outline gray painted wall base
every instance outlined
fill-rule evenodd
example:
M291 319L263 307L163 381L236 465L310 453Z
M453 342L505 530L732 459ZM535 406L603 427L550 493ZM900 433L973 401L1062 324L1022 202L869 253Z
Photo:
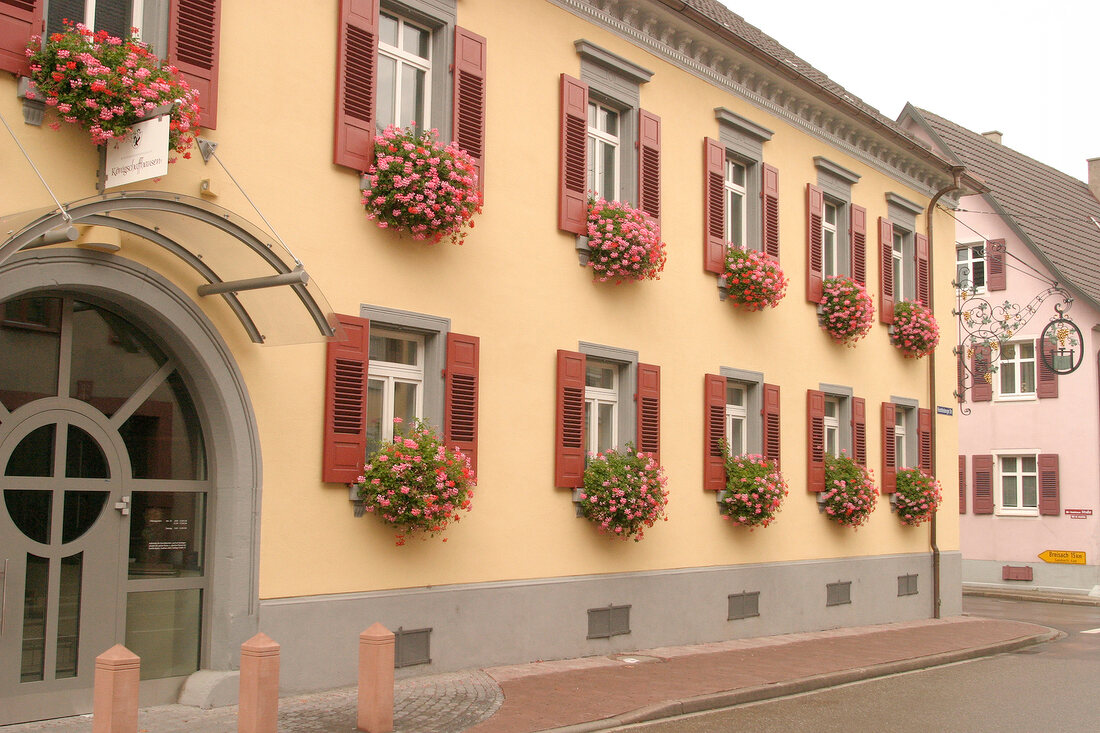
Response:
M178 699L179 704L207 709L239 704L240 671L225 671L199 670L188 677L183 686Z
M1056 592L1089 594L1100 585L1100 565L1091 564L1083 565L1048 563L1040 561L1033 562L995 561L964 559L962 563L963 573L963 582L1009 588L1020 588ZM1015 567L1030 566L1033 571L1033 581L1003 581L1002 569L1006 564Z
M431 663L396 670L399 677L441 673L467 668L619 653L649 648L929 618L933 616L931 558L928 553L858 558L731 566L461 585L260 601L260 629L281 645L281 689L285 693L355 684L359 633L378 621L391 630L431 628ZM612 605L630 605L629 634L588 640L588 610ZM961 558L957 552L941 555L942 617L961 613ZM729 594L759 592L759 617L727 621ZM851 604L826 607L826 583L851 582ZM898 597L898 575L918 574L918 594Z

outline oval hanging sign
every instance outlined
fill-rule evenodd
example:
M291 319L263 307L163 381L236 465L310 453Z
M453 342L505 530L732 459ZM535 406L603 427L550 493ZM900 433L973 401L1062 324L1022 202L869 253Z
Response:
M1056 374L1068 374L1074 372L1081 365L1083 357L1083 334L1073 321L1060 315L1048 323L1044 329L1039 341L1040 358L1047 367Z

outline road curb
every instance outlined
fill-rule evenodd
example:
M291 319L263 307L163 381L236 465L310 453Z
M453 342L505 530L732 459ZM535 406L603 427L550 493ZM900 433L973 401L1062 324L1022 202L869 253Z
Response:
M608 718L537 731L537 733L592 733L629 725L760 701L773 699L906 672L930 668L1013 651L1066 636L1063 632L1048 628L1045 632L982 646L923 656L754 687L714 693L649 705Z
M963 587L963 596L970 596L1049 603L1080 606L1100 606L1100 598L1084 595L1047 593L1039 591L974 587Z

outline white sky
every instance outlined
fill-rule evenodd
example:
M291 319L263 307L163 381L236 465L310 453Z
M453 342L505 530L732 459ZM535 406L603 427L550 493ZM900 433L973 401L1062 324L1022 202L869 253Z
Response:
M1000 130L1007 146L1080 179L1087 180L1087 158L1100 157L1100 0L963 0L907 2L896 0L841 0L832 3L797 0L722 0L727 6L892 120L896 118L907 101L974 131Z

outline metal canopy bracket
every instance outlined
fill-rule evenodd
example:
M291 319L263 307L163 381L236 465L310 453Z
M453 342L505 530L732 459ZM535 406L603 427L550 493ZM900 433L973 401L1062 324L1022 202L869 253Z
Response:
M210 158L214 156L218 143L202 138L197 138L197 142L200 153L205 163L208 163Z
M205 296L288 285L306 284L309 280L308 273L299 267L288 273L224 282L212 283L199 286L196 290L200 296Z

